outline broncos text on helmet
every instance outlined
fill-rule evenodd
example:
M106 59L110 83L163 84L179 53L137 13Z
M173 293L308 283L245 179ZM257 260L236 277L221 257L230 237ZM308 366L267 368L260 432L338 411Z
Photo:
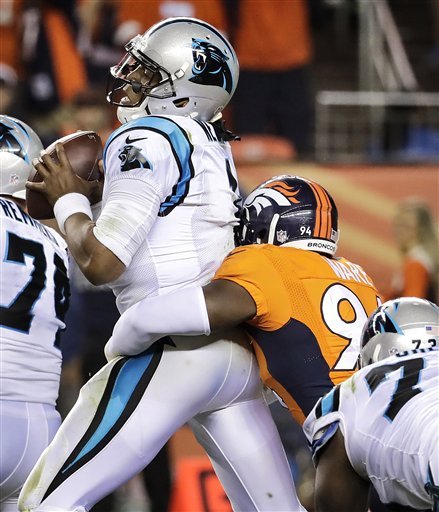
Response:
M118 118L122 123L151 114L192 116L202 121L214 121L220 117L221 113L232 97L237 85L239 74L239 64L234 50L228 41L217 29L205 22L194 18L178 17L167 19L153 26L142 35L137 35L125 47L127 53L118 65L111 68L107 90L107 101L118 106Z
M439 346L439 307L428 300L414 297L402 297L385 302L372 313L364 327L361 335L360 368L381 360L400 352L404 352L416 349L428 349Z
M32 169L32 160L38 157L43 148L41 141L37 135L26 123L7 115L0 115L0 194L13 196L24 200L26 196L25 184Z
M330 255L335 255L339 236L337 208L330 194L322 187L316 183L299 176L281 175L272 178L263 183L250 193L244 202L241 214L240 232L238 234L238 242L241 246L256 243L269 243L275 245L281 245L287 243L291 246Z

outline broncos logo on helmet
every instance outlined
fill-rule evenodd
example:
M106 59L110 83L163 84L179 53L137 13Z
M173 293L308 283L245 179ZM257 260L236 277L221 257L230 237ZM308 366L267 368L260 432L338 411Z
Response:
M142 168L147 169L153 169L151 164L142 153L140 148L138 148L132 145L125 145L122 150L120 150L118 157L121 161L121 171L124 172L134 169Z
M194 83L217 86L221 87L231 94L233 86L232 75L226 60L230 59L225 55L215 46L206 41L200 39L192 38L192 51L194 62L192 69L193 76L188 80Z
M273 204L286 207L291 206L291 203L298 204L299 202L295 196L299 193L299 189L291 187L280 181L275 181L265 185L264 187L258 188L249 195L246 200L246 208L255 208L257 215L265 208Z
M295 247L332 255L336 252L338 237L338 217L336 205L328 192L316 183L298 176L282 175L271 178L252 191L244 202L238 232L238 240L241 245L256 243L270 243L275 245L288 244Z

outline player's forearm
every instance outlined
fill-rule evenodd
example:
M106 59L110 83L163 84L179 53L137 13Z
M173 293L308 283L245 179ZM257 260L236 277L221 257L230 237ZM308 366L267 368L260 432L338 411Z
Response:
M202 289L198 287L184 289L168 294L144 299L125 311L115 325L112 336L105 347L105 353L108 359L121 355L136 355L147 349L157 340L166 335L197 335L210 334L210 325Z
M97 285L105 284L113 281L121 275L125 269L125 265L121 262L117 256L96 238L93 231L95 224L93 211L88 198L84 194L72 192L61 196L55 203L53 208L56 221L61 232L65 237L69 250L82 272L91 283Z
M125 269L123 264L110 250L97 240L93 233L94 222L82 213L76 213L68 218L65 223L66 239L70 252L84 275L92 284L97 285L105 284L115 280L122 274Z

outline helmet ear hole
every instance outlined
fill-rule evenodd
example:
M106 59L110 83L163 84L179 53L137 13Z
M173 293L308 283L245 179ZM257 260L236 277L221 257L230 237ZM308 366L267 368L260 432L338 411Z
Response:
M178 108L184 108L189 102L189 98L185 97L187 98L180 98L176 100L173 101L173 104Z

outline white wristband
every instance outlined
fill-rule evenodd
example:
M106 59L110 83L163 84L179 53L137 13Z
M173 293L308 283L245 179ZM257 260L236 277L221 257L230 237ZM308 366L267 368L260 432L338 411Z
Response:
M78 213L83 213L89 217L91 221L93 218L92 212L89 200L85 195L78 193L69 193L60 197L55 203L53 208L55 217L57 221L60 230L65 236L66 232L64 226L67 219L72 215Z

